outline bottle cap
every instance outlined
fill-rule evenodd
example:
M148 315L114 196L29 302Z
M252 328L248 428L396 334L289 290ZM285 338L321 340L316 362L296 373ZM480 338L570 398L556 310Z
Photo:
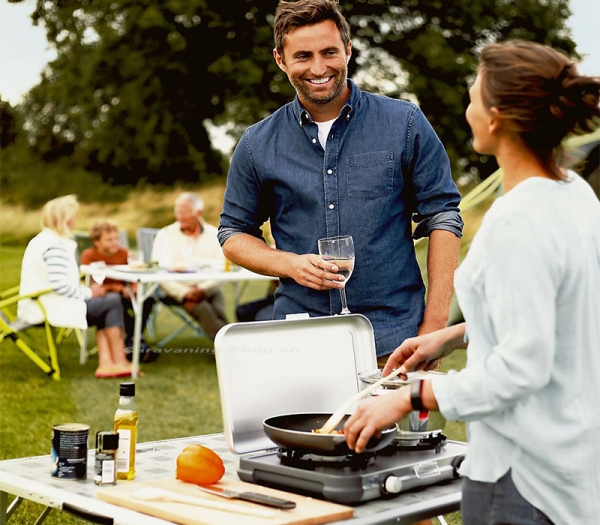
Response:
M126 396L133 397L135 394L135 383L131 382L127 382L125 383L121 383L120 386L120 396Z
M100 431L96 433L96 450L117 450L119 441L119 434L107 431Z

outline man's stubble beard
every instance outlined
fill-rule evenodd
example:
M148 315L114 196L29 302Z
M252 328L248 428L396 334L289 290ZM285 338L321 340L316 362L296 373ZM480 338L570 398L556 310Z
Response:
M336 75L333 87L329 94L322 97L315 97L312 90L305 85L304 81L296 79L290 82L296 90L300 98L310 103L317 105L325 105L335 100L342 95L347 84L347 70L345 70L340 72L340 76Z

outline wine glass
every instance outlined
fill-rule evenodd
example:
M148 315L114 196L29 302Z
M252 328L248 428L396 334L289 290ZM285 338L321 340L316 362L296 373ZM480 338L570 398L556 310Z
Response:
M93 280L98 284L102 284L105 280L106 264L104 261L96 261L90 263L91 275Z
M350 310L348 309L345 291L345 286L354 269L355 255L353 237L349 235L318 239L318 245L319 253L323 260L326 260L336 265L339 269L338 273L344 276L344 288L340 289L342 308L341 314L349 314Z

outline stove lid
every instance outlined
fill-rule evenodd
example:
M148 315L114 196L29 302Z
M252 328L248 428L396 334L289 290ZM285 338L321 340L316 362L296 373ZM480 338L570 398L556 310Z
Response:
M215 339L215 352L225 434L229 448L234 453L243 454L277 446L263 432L263 422L266 418L282 414L301 413L332 412L347 399L363 388L357 374L376 367L376 352L372 325L365 316L357 314L312 318L297 318L282 320L230 324L220 330Z

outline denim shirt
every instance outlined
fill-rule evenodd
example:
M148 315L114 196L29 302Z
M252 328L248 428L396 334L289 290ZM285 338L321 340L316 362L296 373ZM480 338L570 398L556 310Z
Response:
M451 176L448 158L438 137L418 107L409 102L363 92L350 80L351 95L330 130L325 150L320 145L317 126L297 98L246 130L236 147L232 157L219 227L219 240L222 245L230 236L243 232L262 239L261 227L268 219L277 249L298 254L318 253L318 239L338 235L353 235L356 256L354 272L345 287L350 312L364 314L373 324L378 356L390 353L406 338L415 335L423 317L425 289L416 257L412 235L411 219L419 223L415 235L428 235L432 229L446 229L461 237L463 224L457 209L461 196ZM281 319L291 313L307 313L311 316L333 315L342 311L339 290L317 291L300 285L290 278L282 278L276 293L274 319Z

